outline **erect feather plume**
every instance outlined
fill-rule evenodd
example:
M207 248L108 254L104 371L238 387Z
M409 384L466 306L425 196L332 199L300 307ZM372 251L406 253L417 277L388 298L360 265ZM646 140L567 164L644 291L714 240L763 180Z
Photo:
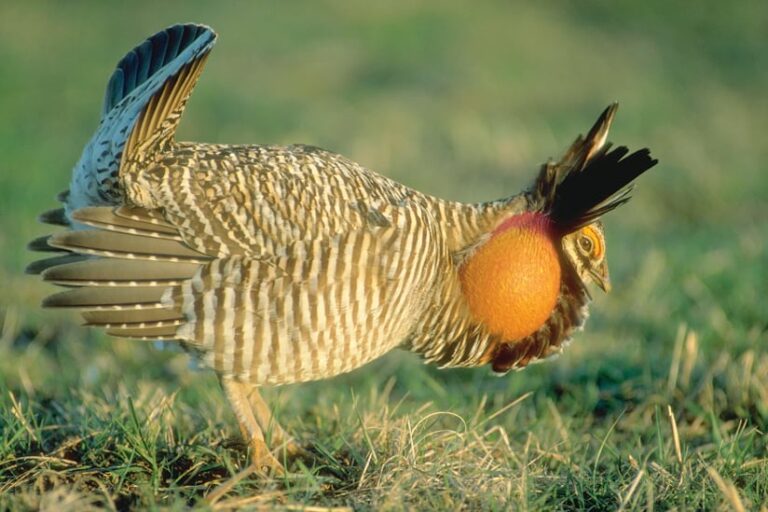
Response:
M646 147L628 155L629 151L626 147L621 146L609 151L609 146L605 146L591 159L581 171L568 173L557 187L554 200L549 211L549 216L564 233L572 232L590 223L629 200L632 181L641 174L655 165L658 161L650 157L650 152Z
M535 193L541 202L541 208L561 233L569 233L593 222L601 216L628 201L632 181L657 163L656 159L651 158L649 149L645 148L630 154L626 147L620 146L612 150L610 144L605 144L609 128L618 106L616 102L605 109L586 137L579 136L559 162L544 164L535 185Z
M192 82L178 79L182 76L189 77L190 68L201 69L201 63L215 43L216 35L209 27L189 23L170 27L148 38L128 53L120 60L107 85L99 128L85 147L79 161L76 165L70 185L71 193L61 196L68 213L83 207L105 205L121 205L124 200L122 188L117 178L122 157L130 148L125 145L128 139L135 131L138 122L150 103L157 105L157 97L164 91L168 92L168 81L183 82L186 88L183 92L190 92ZM178 107L180 102L172 102L173 107ZM144 128L156 127L145 123ZM169 128L175 127L172 123L166 123ZM160 123L166 120L157 118Z

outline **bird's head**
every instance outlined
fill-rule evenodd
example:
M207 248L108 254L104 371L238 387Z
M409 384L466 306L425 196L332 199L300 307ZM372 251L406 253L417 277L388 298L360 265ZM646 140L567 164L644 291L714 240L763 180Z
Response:
M602 289L606 294L611 288L608 266L606 256L606 246L603 228L601 221L597 221L563 237L562 242L563 251L580 279L584 283L592 282Z
M606 142L608 129L616 111L615 103L604 111L586 137L579 136L559 161L545 164L532 188L527 194L528 210L514 213L500 221L493 231L470 251L459 270L463 293L470 312L488 331L510 341L521 340L538 331L550 318L562 294L580 306L588 302L587 284L594 283L606 292L611 290L606 257L606 245L600 217L628 201L633 180L657 163L646 148L630 154L626 147L611 148ZM561 277L577 275L580 283Z

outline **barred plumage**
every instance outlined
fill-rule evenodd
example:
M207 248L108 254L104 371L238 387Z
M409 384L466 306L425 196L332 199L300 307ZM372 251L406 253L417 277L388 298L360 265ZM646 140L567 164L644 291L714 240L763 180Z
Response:
M644 149L625 158L626 148L610 151L603 145L616 105L606 110L586 138L578 138L560 162L545 165L532 189L506 199L480 204L449 202L417 192L333 153L306 145L281 146L227 145L176 142L172 136L216 36L207 27L184 24L156 34L123 59L109 84L102 122L75 169L70 193L61 194L65 209L44 214L41 220L73 229L32 242L30 249L65 252L29 266L46 281L75 288L47 297L44 306L81 308L87 325L101 327L114 336L179 341L218 373L259 464L278 466L265 447L261 431L270 416L255 387L321 379L356 369L399 345L415 352L444 367L492 365L495 371L504 372L557 352L586 319L589 295L584 284L589 281L608 286L601 225L592 223L589 245L580 230L626 200L627 184L655 163ZM489 300L469 301L475 294L497 286L523 297L525 309L498 312ZM500 314L525 335L510 339L503 328L492 329L483 318ZM470 275L471 289L460 277L470 261L487 261L499 268L482 269ZM517 254L522 266L499 278L507 251ZM551 262L532 261L540 246L558 256ZM502 233L511 241L498 254L487 251ZM539 297L548 275L557 280L550 297ZM527 282L528 268L542 271L539 281ZM547 321L525 319L531 310ZM591 243L600 245L600 253L588 249Z

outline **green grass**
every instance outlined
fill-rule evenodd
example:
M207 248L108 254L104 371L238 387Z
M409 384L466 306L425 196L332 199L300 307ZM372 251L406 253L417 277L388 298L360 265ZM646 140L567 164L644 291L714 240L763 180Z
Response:
M766 7L761 2L705 3L678 12L673 4L653 1L620 8L597 1L516 6L501 2L389 2L383 5L339 0L327 3L186 3L6 2L0 6L0 277L4 286L0 302L0 509L185 508L348 506L357 509L546 509L633 510L759 509L768 499L768 241L768 143L768 69L764 64ZM75 315L41 311L37 304L50 289L23 273L26 241L46 232L34 219L68 183L70 169L96 124L103 90L114 63L138 41L170 23L193 20L214 25L221 37L181 126L181 138L225 142L308 143L333 149L420 190L469 202L514 193L530 182L540 161L558 154L613 99L622 105L610 139L632 147L649 146L662 163L639 181L631 202L606 218L614 293L597 297L587 328L559 358L498 379L484 369L443 371L424 366L412 355L397 351L355 372L328 381L268 390L267 396L287 430L315 448L316 460L295 464L287 477L270 480L246 478L211 505L205 497L247 463L234 420L211 373L189 371L185 354L155 351L149 344L109 340L77 326Z

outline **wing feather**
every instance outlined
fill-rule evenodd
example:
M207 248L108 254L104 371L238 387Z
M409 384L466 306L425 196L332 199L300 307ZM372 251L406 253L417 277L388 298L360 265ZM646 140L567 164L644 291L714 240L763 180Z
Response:
M117 209L103 207L74 212L74 218L89 223L95 229L67 231L53 236L50 245L89 256L86 260L51 266L42 273L45 280L73 288L45 298L44 307L81 309L86 325L103 328L108 334L127 338L177 340L201 354L204 361L220 373L258 384L277 384L322 378L354 369L399 344L413 326L437 275L438 254L443 254L428 213L417 208L386 211L388 221L363 224L361 228L326 238L292 241L272 254L212 257L192 249L169 232L169 222L157 219L155 213L133 209L129 232L125 232L127 215L120 215Z

